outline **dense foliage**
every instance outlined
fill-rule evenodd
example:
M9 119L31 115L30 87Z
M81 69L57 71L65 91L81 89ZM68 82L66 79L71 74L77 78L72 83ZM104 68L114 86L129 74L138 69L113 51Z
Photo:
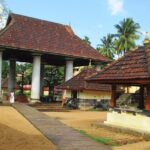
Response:
M53 95L54 89L54 87L60 84L64 81L64 67L60 67L48 65L46 65L44 69L44 85L49 87L49 94L52 95Z
M89 45L91 44L90 39L88 36L84 36L84 38L82 40L83 42Z
M115 45L113 37L113 35L109 34L107 36L102 38L101 41L102 44L99 44L97 48L97 51L101 53L102 55L107 57L111 59L113 59L115 55Z
M136 47L135 41L138 39L139 39L139 34L138 30L140 29L140 26L137 22L136 24L132 18L126 18L118 24L115 25L115 27L117 31L115 34L109 34L101 39L101 44L98 45L97 50L103 55L111 59L114 59L116 55L121 56L122 56L127 52L131 51L134 47Z
M49 93L50 95L53 94L54 87L57 85L61 84L64 80L64 67L60 67L48 65L45 65L44 68L43 73L44 71L44 86L49 87ZM20 85L31 84L32 72L32 64L26 63L22 64L17 64L16 71L18 75L17 81L18 85ZM22 78L23 76L23 80Z
M132 50L130 49L132 49L136 46L135 41L135 40L139 39L138 30L139 28L140 30L140 26L139 24L134 22L132 18L127 18L120 22L120 24L116 24L115 27L117 30L117 35L116 33L117 37L116 44L117 52L123 54L123 55L127 52Z

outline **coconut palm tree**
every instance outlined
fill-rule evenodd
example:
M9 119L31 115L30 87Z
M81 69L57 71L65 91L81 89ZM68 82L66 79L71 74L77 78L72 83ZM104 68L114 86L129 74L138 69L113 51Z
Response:
M101 40L101 43L103 44L99 44L97 48L97 51L101 53L102 55L107 57L111 59L113 59L115 54L114 39L112 34L108 34L108 35L103 37Z
M120 53L125 54L127 52L131 50L131 49L135 47L135 40L139 39L138 30L139 28L140 30L140 26L139 24L134 22L132 18L128 18L124 19L124 20L119 23L121 24L116 24L115 27L117 30L117 35L116 46L119 54Z
M91 45L90 38L87 36L83 36L85 37L81 40L84 41L86 44Z

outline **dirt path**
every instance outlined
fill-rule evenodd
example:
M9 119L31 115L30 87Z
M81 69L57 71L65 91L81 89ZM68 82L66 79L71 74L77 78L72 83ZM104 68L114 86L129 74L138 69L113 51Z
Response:
M11 107L0 107L0 150L53 150L55 149L54 145L50 142L36 129L20 114L13 108Z
M101 127L97 128L91 125L96 122L104 122L102 121L106 120L106 112L99 112L81 111L72 111L70 112L46 112L46 114L59 120L65 124L74 128L78 130L84 131L88 134L93 136L97 138L112 139L113 139L110 145L116 144L125 144L130 141L131 142L140 141L142 140L141 137L133 136L128 134L122 133L116 133L115 131L109 130L105 128Z

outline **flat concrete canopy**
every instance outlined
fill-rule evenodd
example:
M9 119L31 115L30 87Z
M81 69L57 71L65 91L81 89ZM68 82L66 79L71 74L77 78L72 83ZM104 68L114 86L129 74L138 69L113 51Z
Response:
M9 60L10 58L14 58L19 61L24 62L32 62L34 53L42 55L41 56L41 58L43 62L53 65L64 65L66 61L66 59L72 59L74 62L74 66L87 65L88 65L90 59L91 59L93 63L98 62L107 62L110 60L103 56L98 53L94 48L89 45L85 44L78 36L76 36L70 26L60 24L46 21L33 18L25 16L23 16L15 14L10 14L7 25L0 33L0 48L4 49L3 54L3 59L5 60Z

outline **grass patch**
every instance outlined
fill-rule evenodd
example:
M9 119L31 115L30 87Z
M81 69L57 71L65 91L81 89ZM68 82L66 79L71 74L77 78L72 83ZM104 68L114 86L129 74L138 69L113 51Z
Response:
M80 134L81 134L93 140L94 141L99 142L97 143L101 143L107 145L116 146L116 145L112 139L111 138L97 137L92 136L88 134L84 131L83 130L79 130Z
M94 111L98 112L107 111L101 108L93 108L86 111Z

